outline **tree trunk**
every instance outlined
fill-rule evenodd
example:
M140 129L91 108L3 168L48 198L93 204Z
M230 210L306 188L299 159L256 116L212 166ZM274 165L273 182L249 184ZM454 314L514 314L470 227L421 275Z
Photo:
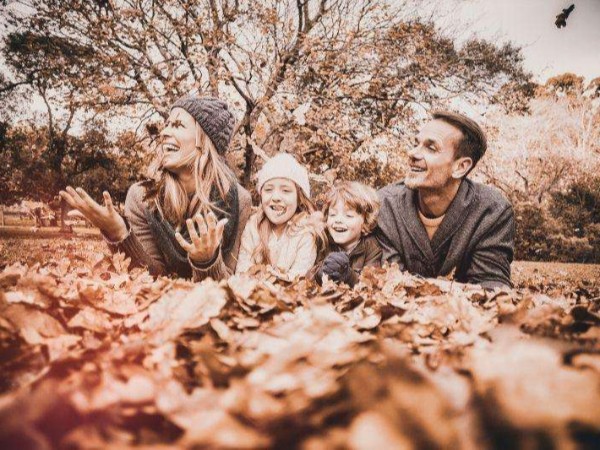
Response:
M245 188L249 188L252 172L254 165L255 159L255 155L249 138L252 134L252 130L248 120L244 125L244 131L248 139L246 139L246 145L244 151L244 156L245 162L243 178L242 183Z

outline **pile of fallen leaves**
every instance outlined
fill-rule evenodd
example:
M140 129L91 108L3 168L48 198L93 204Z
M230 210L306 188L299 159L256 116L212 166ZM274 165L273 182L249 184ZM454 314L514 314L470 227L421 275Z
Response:
M11 265L0 274L0 448L204 448L301 448L306 449L365 448L597 448L600 437L600 318L598 301L577 295L551 298L535 292L488 293L475 286L413 277L396 269L367 269L355 289L327 284L323 288L303 280L292 284L270 281L261 270L218 283L211 280L198 284L165 278L154 279L141 269L128 270L128 262L121 254L85 262L66 259L43 266Z

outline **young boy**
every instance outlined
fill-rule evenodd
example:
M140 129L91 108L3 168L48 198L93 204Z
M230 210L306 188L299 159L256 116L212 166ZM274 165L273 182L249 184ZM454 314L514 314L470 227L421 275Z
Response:
M323 210L327 220L327 229L330 239L329 253L317 270L316 278L319 283L325 274L332 280L336 282L343 282L351 286L355 285L364 266L380 266L382 251L376 238L371 233L376 226L379 207L379 200L375 190L363 184L356 182L342 182L335 185L328 194Z

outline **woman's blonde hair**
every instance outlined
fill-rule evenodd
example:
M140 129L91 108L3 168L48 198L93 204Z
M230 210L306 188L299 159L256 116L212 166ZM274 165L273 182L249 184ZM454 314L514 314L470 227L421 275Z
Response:
M327 194L323 208L323 212L327 218L330 208L334 206L337 201L341 199L347 207L353 209L363 216L364 221L363 230L363 234L368 234L372 232L376 226L380 205L380 201L375 190L367 185L357 182L342 181L335 184Z
M327 238L323 219L321 214L318 213L314 204L306 195L302 189L294 182L297 193L297 208L295 213L290 220L285 232L291 235L296 235L303 232L309 232L313 233L317 243L318 254L322 254L325 250L327 245ZM257 225L259 237L259 244L253 254L253 259L259 263L264 264L272 264L268 244L273 229L273 225L269 220L261 207L257 213Z
M177 227L183 226L184 220L197 212L205 214L211 211L220 211L211 198L212 188L216 187L219 197L224 201L232 186L233 174L223 158L217 151L213 143L203 131L200 125L196 122L196 151L172 163L165 163L165 155L159 150L158 156L149 167L149 176L157 182L157 189L155 203L162 217ZM195 193L190 199L182 183L169 169L180 169L188 166L193 172L195 184Z

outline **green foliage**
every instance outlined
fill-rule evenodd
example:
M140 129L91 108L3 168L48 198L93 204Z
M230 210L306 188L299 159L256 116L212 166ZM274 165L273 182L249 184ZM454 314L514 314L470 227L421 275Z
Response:
M9 128L5 123L0 129L4 136L0 143L0 163L5 169L0 174L0 203L9 204L25 199L38 200L49 202L59 191L69 185L80 186L99 200L103 190L108 190L117 201L123 201L128 187L143 177L146 152L132 133L124 133L114 140L109 140L107 131L101 128L87 130L80 136L67 135L65 139L60 135L54 137L51 146L48 141L49 131L44 127L40 128L20 127Z
M573 262L584 263L600 263L600 177L589 178L583 175L581 178L573 182L565 192L558 192L553 194L548 208L538 204L526 203L518 203L515 207L517 219L517 247L516 258L527 260Z

